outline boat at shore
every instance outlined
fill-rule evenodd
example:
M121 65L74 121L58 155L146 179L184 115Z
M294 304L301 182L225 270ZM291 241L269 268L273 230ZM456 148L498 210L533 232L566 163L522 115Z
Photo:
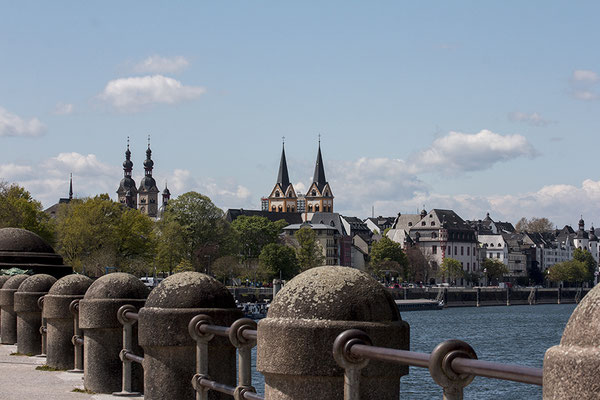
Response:
M414 299L410 300L395 300L396 306L400 312L412 311L435 310L439 310L444 308L444 304L443 301L432 300L426 299Z

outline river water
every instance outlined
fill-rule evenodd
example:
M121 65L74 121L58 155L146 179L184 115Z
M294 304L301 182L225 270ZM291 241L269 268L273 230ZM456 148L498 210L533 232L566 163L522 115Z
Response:
M430 353L436 345L447 339L460 339L470 344L482 360L523 365L541 368L545 351L550 347L558 344L567 321L576 305L537 305L535 306L513 306L449 308L441 310L404 312L401 318L410 324L411 350ZM465 390L464 399L485 400L513 399L518 400L541 399L543 394L540 386L477 377ZM401 379L401 399L419 400L442 399L442 389L434 383L427 369L411 367L409 374ZM255 348L253 354L253 381L258 393L264 394L264 379L255 369Z

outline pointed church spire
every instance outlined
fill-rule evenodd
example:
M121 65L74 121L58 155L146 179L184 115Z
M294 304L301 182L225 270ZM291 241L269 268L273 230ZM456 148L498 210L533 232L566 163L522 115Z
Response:
M283 141L281 157L277 181L280 184L283 191L286 191L290 183L287 165L285 153L285 137L283 137Z
M129 137L127 137L127 148L125 154L125 161L123 162L124 176L126 177L130 177L132 172L133 164L131 160L131 152L129 148Z
M317 158L313 178L313 182L316 183L319 190L322 190L325 185L326 185L327 181L326 181L324 168L321 151L320 144L320 134L319 136L319 142Z
M152 176L152 171L154 162L153 162L151 158L152 152L150 146L150 135L148 135L148 147L146 151L146 159L143 164L145 169L145 175L148 176Z
M73 187L72 172L70 175L70 180L69 197L69 201L73 199Z

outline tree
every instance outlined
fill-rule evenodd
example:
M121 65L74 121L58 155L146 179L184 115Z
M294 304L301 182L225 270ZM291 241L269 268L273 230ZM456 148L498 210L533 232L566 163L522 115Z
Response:
M231 223L231 228L235 234L235 238L237 242L239 254L241 254L243 259L248 258L255 258L260 254L264 246L268 244L277 242L278 237L282 230L288 223L284 220L279 220L275 222L271 222L267 218L259 216L240 216Z
M574 260L564 262L555 264L548 269L548 280L555 282L581 283L590 279L589 270L583 262Z
M58 211L57 220L57 241L59 253L63 255L67 263L79 270L86 268L86 272L95 275L101 275L106 267L116 267L124 271L141 273L148 272L155 254L155 242L152 219L136 210L126 208L110 199L106 193L92 198L72 200L69 204L61 204Z
M410 246L405 251L408 265L407 270L411 280L418 282L428 282L432 272L431 262L434 255L428 254L426 255L421 252L419 248L415 246Z
M212 263L211 270L213 274L216 279L223 282L223 284L227 284L227 281L232 278L237 277L241 272L241 265L238 258L236 256L228 255L229 256L224 256L217 259Z
M165 213L161 219L157 223L155 227L155 235L157 239L157 249L156 247L157 257L156 262L157 270L172 273L176 267L180 264L182 260L186 260L187 252L186 253L185 231L183 227L177 222L171 214Z
M391 240L386 236L384 236L372 246L371 251L372 268L376 271L389 270L396 270L405 280L409 279L408 266L408 260L400 244Z
M514 227L517 232L535 232L540 233L552 231L554 229L554 225L549 219L544 217L540 218L534 217L529 220L523 216Z
M208 197L196 192L188 192L169 202L164 217L176 222L182 227L182 239L184 246L184 258L191 262L195 270L202 270L207 268L205 256L215 259L220 256L232 253L234 244L229 224L223 219L223 211L214 205Z
M586 267L588 271L588 280L593 280L594 274L597 268L597 264L594 258L590 252L586 249L579 249L579 248L574 251L573 255L573 259L582 262Z
M259 267L261 271L269 280L275 278L290 279L298 273L299 269L298 261L294 249L282 244L275 243L271 243L264 246L259 257Z
M311 268L324 265L325 261L322 247L317 240L315 232L309 227L305 226L295 232L294 236L298 243L298 247L296 250L296 254L301 272Z
M482 262L482 266L487 282L491 282L495 280L497 281L509 273L509 271L505 264L497 259L487 258Z
M54 227L52 222L47 214L43 212L41 203L33 199L30 193L23 188L15 184L10 185L5 182L0 181L0 228L12 227L25 229L34 232L51 244L54 244Z
M461 263L457 260L449 257L445 257L441 265L439 272L442 277L449 280L455 281L457 278L464 277L464 272Z

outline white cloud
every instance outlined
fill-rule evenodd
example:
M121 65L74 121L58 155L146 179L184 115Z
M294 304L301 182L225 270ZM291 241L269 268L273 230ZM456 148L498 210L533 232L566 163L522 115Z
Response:
M577 90L573 91L573 96L578 99L580 100L589 101L595 100L598 98L598 94L588 90Z
M181 56L177 56L169 58L167 57L162 57L158 55L154 55L147 58L134 66L134 71L138 73L148 73L152 74L169 73L176 73L188 67L189 63L185 57Z
M521 112L513 112L508 115L510 121L519 122L523 122L533 126L543 127L555 122L544 118L539 113L535 112L530 114Z
M500 135L485 129L475 134L469 134L458 132L451 132L447 135L435 140L430 147L410 157L411 167L416 172L441 172L445 174L450 174L460 172L482 170L492 167L496 163L523 157L533 158L538 154L524 136L515 134L511 135Z
M56 106L54 112L54 114L59 115L67 115L71 114L74 110L74 105L69 103L65 103L59 102Z
M29 120L25 120L18 116L1 107L0 108L0 136L11 136L34 137L41 136L45 131L45 127L36 117Z
M145 106L159 103L168 104L172 104L197 98L206 92L205 88L192 86L185 86L181 82L174 79L160 75L151 76L124 78L109 81L103 91L99 96L100 99L105 101L110 104L115 108L122 111L136 111Z
M573 76L572 78L574 81L592 83L598 82L600 79L599 75L595 72L590 70L576 70L573 72Z

